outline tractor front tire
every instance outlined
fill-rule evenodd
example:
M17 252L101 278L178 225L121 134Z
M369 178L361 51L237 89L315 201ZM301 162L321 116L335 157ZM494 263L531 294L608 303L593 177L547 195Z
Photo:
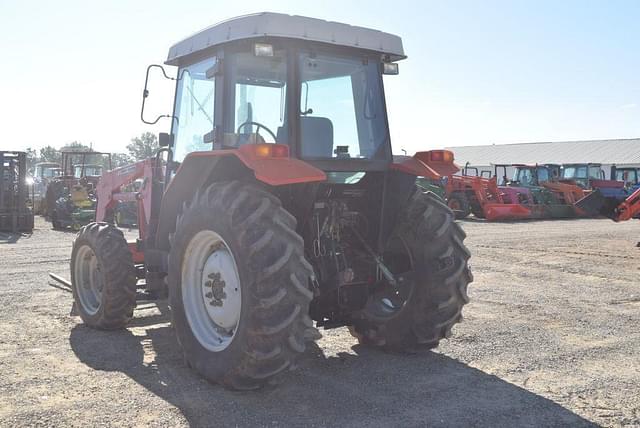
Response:
M483 209L481 205L477 203L471 205L471 211L474 216L479 219L483 219L486 217Z
M295 360L305 349L305 341L317 338L318 334L308 314L312 293L308 285L313 272L311 265L305 260L303 239L295 232L296 219L282 207L278 198L255 185L233 181L212 184L183 207L170 240L168 283L173 324L187 364L211 382L220 383L229 388L242 390L255 389L272 382L277 375L294 367Z
M465 194L464 193L456 192L447 198L447 203L448 207L452 210L454 214L456 219L463 219L469 216L471 212L470 204Z
M406 251L405 261L396 265L401 267L400 271L413 270L412 286L407 293L407 298L394 314L382 318L371 300L361 312L357 313L350 331L362 344L376 346L394 350L413 350L417 348L435 348L441 339L449 337L453 326L462 319L462 308L468 302L467 287L473 278L468 265L470 254L463 242L466 236L460 225L455 222L453 213L438 197L431 193L415 192L401 216L387 251L396 255Z
M81 228L73 244L71 260L71 279L74 302L80 316L85 324L94 328L108 330L124 328L132 317L136 302L136 287L137 279L131 253L123 233L112 225L103 222L97 223L93 222Z

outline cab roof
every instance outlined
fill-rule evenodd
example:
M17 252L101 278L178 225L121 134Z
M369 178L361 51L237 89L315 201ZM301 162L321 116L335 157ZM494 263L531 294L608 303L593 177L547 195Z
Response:
M266 37L274 37L304 40L373 51L388 56L392 62L406 58L404 52L401 38L395 35L371 29L306 17L266 12L232 18L210 26L175 44L170 48L166 64L171 65L179 65L185 57L212 47L233 41Z

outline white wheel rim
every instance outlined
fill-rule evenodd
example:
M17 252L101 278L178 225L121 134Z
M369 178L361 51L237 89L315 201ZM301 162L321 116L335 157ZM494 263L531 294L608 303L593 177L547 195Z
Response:
M218 352L227 348L235 336L240 319L241 309L241 286L236 263L232 252L229 247L219 234L210 230L204 230L199 232L192 238L187 247L182 265L181 284L182 297L185 314L193 334L203 347L213 352Z
M84 245L79 248L76 254L74 269L74 284L80 303L84 312L90 315L95 315L98 311L101 305L102 291L104 284L104 279L96 256L92 248L88 245Z

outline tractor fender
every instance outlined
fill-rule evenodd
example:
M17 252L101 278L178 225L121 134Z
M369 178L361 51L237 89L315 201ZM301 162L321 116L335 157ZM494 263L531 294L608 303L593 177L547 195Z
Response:
M171 180L163 195L155 240L157 248L168 251L169 245L168 235L174 231L176 219L182 209L183 204L192 200L196 192L203 190L210 184L214 182L252 178L269 186L281 186L293 184L326 181L326 175L323 171L303 161L286 156L282 157L260 157L255 154L249 144L236 149L215 150L204 152L193 152L186 157Z

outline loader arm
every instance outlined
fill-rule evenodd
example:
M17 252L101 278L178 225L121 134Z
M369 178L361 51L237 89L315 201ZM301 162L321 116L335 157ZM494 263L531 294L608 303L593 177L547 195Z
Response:
M640 214L640 188L639 188L618 206L616 210L616 214L614 218L615 221L626 221L631 219Z
M147 229L150 222L151 208L151 196L154 177L157 177L158 162L157 158L150 158L138 162L109 171L103 174L98 183L96 189L97 195L96 222L106 221L107 212L115 207L118 201L138 201L138 220L140 236L145 237L147 233ZM143 179L142 185L139 191L135 192L122 192L122 187L138 179Z

